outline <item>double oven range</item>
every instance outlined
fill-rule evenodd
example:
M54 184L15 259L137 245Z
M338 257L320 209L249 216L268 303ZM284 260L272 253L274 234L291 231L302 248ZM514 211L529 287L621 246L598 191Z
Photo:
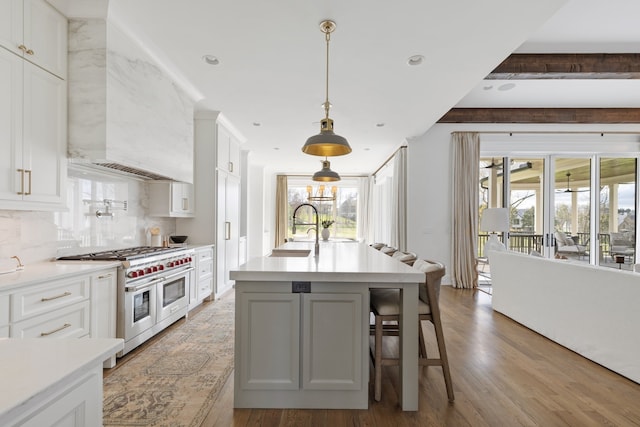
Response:
M176 248L150 247L145 246L57 258L61 260L99 261L112 260L122 261L122 267L118 268L117 293L117 337L125 340L124 349L118 356L119 358L181 318L187 315L191 273L194 269L193 249Z

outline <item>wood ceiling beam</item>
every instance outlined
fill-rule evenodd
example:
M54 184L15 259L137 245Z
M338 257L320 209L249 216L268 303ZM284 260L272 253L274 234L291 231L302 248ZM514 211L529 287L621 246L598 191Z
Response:
M640 124L640 108L452 108L437 123L507 123L542 124L546 123L579 124L593 123L606 124Z
M485 78L488 80L503 80L552 79L640 79L640 54L625 53L623 54L513 54L508 57Z

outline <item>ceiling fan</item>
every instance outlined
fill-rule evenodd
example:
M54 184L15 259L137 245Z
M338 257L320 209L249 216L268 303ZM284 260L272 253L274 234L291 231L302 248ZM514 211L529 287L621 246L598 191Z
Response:
M585 192L590 191L589 189L579 190L572 190L570 187L570 179L571 173L569 172L566 173L567 179L567 188L564 190L557 190L556 193L570 193Z

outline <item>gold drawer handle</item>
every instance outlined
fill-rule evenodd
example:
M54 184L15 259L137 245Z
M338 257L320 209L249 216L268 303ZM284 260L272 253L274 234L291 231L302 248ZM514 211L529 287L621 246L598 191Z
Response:
M111 278L112 276L112 274L106 274L108 275L104 275L98 276L98 279L102 279Z
M40 335L41 337L50 335L72 326L71 324L67 323L64 324L64 325L58 328L48 332L41 332Z
M27 50L27 47L25 45L21 44L18 47L18 49L24 52L28 51Z
M67 291L62 294L51 297L45 297L41 298L41 301L44 302L53 300L64 297L72 295L72 293Z

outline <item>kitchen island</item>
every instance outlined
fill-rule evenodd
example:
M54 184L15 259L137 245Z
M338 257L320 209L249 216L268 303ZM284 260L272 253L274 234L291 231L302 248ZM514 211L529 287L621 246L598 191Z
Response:
M417 321L418 283L424 280L424 274L362 243L348 244L321 242L319 255L314 255L313 244L306 242L290 242L274 250L270 256L254 258L230 272L230 277L236 281L234 406L240 408L299 408L364 409L368 408L369 354L369 288L400 288L403 311L400 320L401 394L400 399L403 411L418 410L418 329Z

